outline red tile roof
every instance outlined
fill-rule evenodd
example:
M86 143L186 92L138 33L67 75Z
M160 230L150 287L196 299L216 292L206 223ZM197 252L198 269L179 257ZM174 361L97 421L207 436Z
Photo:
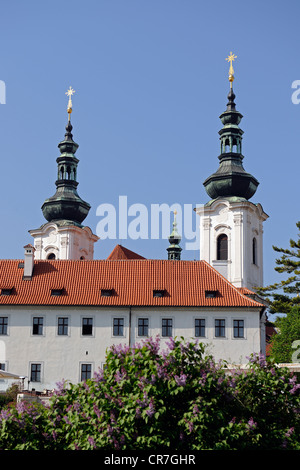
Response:
M115 306L158 306L245 307L262 308L263 305L244 295L208 264L203 261L133 260L93 260L89 261L53 260L34 261L34 272L31 280L23 280L23 269L20 260L0 260L0 288L13 288L11 295L0 295L0 305L58 305L73 306L77 305L96 306L110 305ZM109 297L101 296L101 289L113 289L113 295ZM165 290L166 295L159 298L153 297L153 290ZM218 291L216 298L206 298L205 294L206 290ZM63 289L62 295L58 296L51 295L51 289Z
M138 254L126 248L121 245L116 245L116 246L107 259L109 260L124 259L130 260L133 259L145 259L145 258Z

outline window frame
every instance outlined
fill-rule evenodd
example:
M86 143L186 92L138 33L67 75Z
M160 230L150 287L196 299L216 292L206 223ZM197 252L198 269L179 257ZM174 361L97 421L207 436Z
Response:
M8 316L0 316L0 332L0 336L8 336L8 320ZM1 321L1 320L3 320L3 324ZM6 323L5 321L6 319Z
M89 362L84 362L80 363L80 382L82 382L92 378L93 368L93 364ZM88 368L91 370L85 370L84 372L83 368ZM86 375L86 377L83 376Z
M172 337L173 337L173 331L174 325L173 318L167 317L162 317L161 320L161 336L165 338ZM169 330L170 328L171 330L171 334L168 334ZM164 322L168 323L164 325ZM170 321L170 325L169 323Z
M57 336L69 336L69 331L70 327L69 322L70 319L69 316L58 316L57 319ZM60 328L62 328L64 332L66 327L66 333L63 333L65 332L60 333ZM61 319L62 321L63 319L63 324L61 325L59 324ZM65 325L65 321L67 322Z
M88 337L86 336L90 337L94 336L94 317L92 316L87 316L85 315L81 317L81 336ZM91 324L84 324L85 319L86 320L91 321ZM89 330L90 328L90 332L88 332ZM86 329L86 333L85 331Z
M41 383L42 381L42 363L40 362L31 362L30 365L30 382L37 383ZM38 366L39 370L33 370L33 366ZM33 375L35 375L34 379L33 376ZM38 379L40 380L37 380Z
M217 338L222 338L222 339L226 338L226 319L224 318L215 318L214 321L214 337ZM219 323L221 322L224 322L224 324ZM224 332L224 334L221 334L221 332ZM218 321L218 325L217 323Z
M32 336L44 336L45 332L45 321L44 323L45 317L43 316L39 316L36 315L32 316ZM39 320L37 324L35 324L35 319L38 320ZM37 332L34 331L37 329ZM40 323L39 321L41 321L41 325Z
M223 232L217 236L217 248L216 259L219 261L228 261L228 253L229 255L228 247L229 243L228 242L228 235L225 233ZM226 242L226 246L221 246L222 241L224 243L225 240ZM225 256L224 254L225 252Z
M122 316L114 316L112 319L112 336L115 337L125 337L125 318ZM120 335L119 331L121 331L122 329L122 333ZM115 324L115 322L118 322L118 324ZM121 323L122 321L122 325Z
M233 331L233 338L236 339L245 339L245 321L244 319L240 319L234 318L233 321L232 325ZM238 325L239 326L235 326L235 322L242 322L242 326ZM237 328L238 335L236 337L235 332ZM241 329L242 333L242 335L239 334Z
M137 336L140 337L149 337L149 328L150 326L149 317L138 317L137 322ZM141 325L140 326L140 321L144 323ZM142 334L139 332L141 331L140 328L142 329ZM147 322L147 324L146 324L143 322ZM145 334L145 330L146 328L146 332Z
M194 329L195 337L200 338L205 338L206 336L206 319L202 317L202 318L199 317L194 319ZM199 333L202 331L204 331L204 334L196 334L197 330L198 329L199 329ZM196 325L196 322L204 322L204 324L202 325Z

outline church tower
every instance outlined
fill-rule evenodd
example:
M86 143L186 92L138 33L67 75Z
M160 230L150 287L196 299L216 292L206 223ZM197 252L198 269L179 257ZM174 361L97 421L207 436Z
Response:
M180 246L181 237L178 232L177 229L177 225L176 216L177 212L175 209L174 214L173 229L168 239L170 244L168 248L167 247L168 256L168 260L180 260L181 258L181 253L182 249Z
M219 116L224 127L219 131L220 142L219 168L210 176L203 183L207 193L211 199L203 206L195 209L200 217L200 259L208 262L237 287L245 287L255 291L255 287L263 285L263 223L268 217L263 210L261 205L249 201L255 193L259 184L255 177L245 171L243 166L242 143L243 132L239 126L243 115L236 110L235 97L233 90L234 73L232 63L236 57L231 53L227 59L230 64L229 72L230 90L228 96L227 110Z
M42 211L47 222L38 229L28 231L34 237L35 259L56 259L65 260L70 259L74 260L93 259L94 247L94 243L98 240L97 236L93 234L90 228L82 225L82 223L89 213L90 205L79 197L77 190L77 168L79 160L74 156L79 146L73 140L71 120L72 106L72 97L74 90L70 87L66 94L69 96L68 107L68 121L64 140L58 144L61 155L56 159L57 167L56 193L51 197L45 200L42 206Z

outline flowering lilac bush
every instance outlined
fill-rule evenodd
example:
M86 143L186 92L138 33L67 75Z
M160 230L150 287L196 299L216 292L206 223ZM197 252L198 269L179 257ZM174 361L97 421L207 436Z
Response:
M267 363L263 357L255 355L250 358L247 370L236 370L228 371L223 363L216 364L211 356L207 356L203 345L170 338L167 350L161 350L159 340L150 339L133 348L114 346L108 351L105 368L96 373L94 378L80 384L61 384L53 396L49 407L17 407L3 410L0 415L0 449L50 449L152 450L253 449L300 449L300 425L299 420L300 398L300 384L288 371Z

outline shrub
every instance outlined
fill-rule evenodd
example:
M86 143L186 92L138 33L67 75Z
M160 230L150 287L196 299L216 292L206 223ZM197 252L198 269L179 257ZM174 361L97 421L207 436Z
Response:
M205 347L201 344L170 339L167 350L161 351L159 340L150 339L134 348L115 346L108 351L105 368L96 373L94 378L80 384L61 383L53 396L49 407L16 408L0 413L0 449L27 448L61 450L72 449L133 450L168 450L175 451L213 449L300 449L299 402L299 385L289 372L265 361L263 357L255 355L250 358L247 370L243 371L238 370L228 371L225 363L216 363L211 356L205 355Z

